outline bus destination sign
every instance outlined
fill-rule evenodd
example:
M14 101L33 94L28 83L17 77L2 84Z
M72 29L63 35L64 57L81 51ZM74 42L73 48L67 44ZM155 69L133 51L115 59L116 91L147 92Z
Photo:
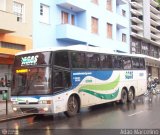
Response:
M21 57L21 66L35 65L37 65L37 61L39 56L37 55L33 56L29 56Z

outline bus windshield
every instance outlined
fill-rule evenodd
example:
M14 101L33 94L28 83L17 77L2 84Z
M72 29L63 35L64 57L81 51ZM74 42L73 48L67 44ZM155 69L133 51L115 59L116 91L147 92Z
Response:
M13 73L12 91L12 95L14 96L29 95L35 95L50 94L51 92L51 82L50 84L51 79L50 72L50 68L48 67L36 67L32 68L27 68L19 69L15 69Z

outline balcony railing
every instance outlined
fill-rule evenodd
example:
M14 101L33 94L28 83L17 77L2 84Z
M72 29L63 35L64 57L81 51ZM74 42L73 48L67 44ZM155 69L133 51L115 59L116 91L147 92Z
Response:
M57 25L56 28L56 33L57 31L56 35L56 39L65 41L69 41L77 43L86 43L87 41L87 32L86 30L81 28L74 25L66 24L59 24L61 25Z

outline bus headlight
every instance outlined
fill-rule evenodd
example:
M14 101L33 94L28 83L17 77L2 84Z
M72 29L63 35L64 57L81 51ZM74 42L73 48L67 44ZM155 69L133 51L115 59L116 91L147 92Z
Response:
M49 110L46 106L43 110L47 112Z
M13 111L17 111L17 108L15 107L13 107Z
M51 104L53 102L50 100L41 100L40 99L39 104Z

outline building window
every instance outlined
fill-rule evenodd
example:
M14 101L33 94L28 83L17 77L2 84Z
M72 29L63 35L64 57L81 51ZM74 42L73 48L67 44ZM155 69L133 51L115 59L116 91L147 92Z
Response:
M142 48L141 46L142 50L142 54L149 55L149 45L147 43L143 42L142 43Z
M17 17L17 21L19 22L23 22L24 20L24 5L21 3L15 2L14 0L13 5L13 12Z
M141 54L141 41L134 38L132 38L131 43L131 53L136 54Z
M94 17L92 17L91 20L91 32L95 34L98 34L98 19Z
M107 38L113 39L112 38L112 24L108 23L107 24Z
M107 10L112 11L112 0L107 0L106 2L106 6Z
M122 16L126 17L126 11L122 9Z
M12 43L6 42L0 42L0 48L14 49L19 50L23 50L24 52L25 48L25 45Z
M61 14L61 23L64 24L68 24L69 23L68 16L69 18L69 14L66 12L62 11Z
M122 33L122 42L126 42L126 34Z
M50 10L49 6L42 4L40 4L40 22L46 23L49 24L49 13L50 15L49 11L50 13L49 9Z
M98 5L98 0L91 0L91 2Z
M71 24L74 25L75 25L75 16L73 15L71 15Z
M66 12L62 11L61 12L61 24L70 24L75 25L75 15L74 14L70 14Z

